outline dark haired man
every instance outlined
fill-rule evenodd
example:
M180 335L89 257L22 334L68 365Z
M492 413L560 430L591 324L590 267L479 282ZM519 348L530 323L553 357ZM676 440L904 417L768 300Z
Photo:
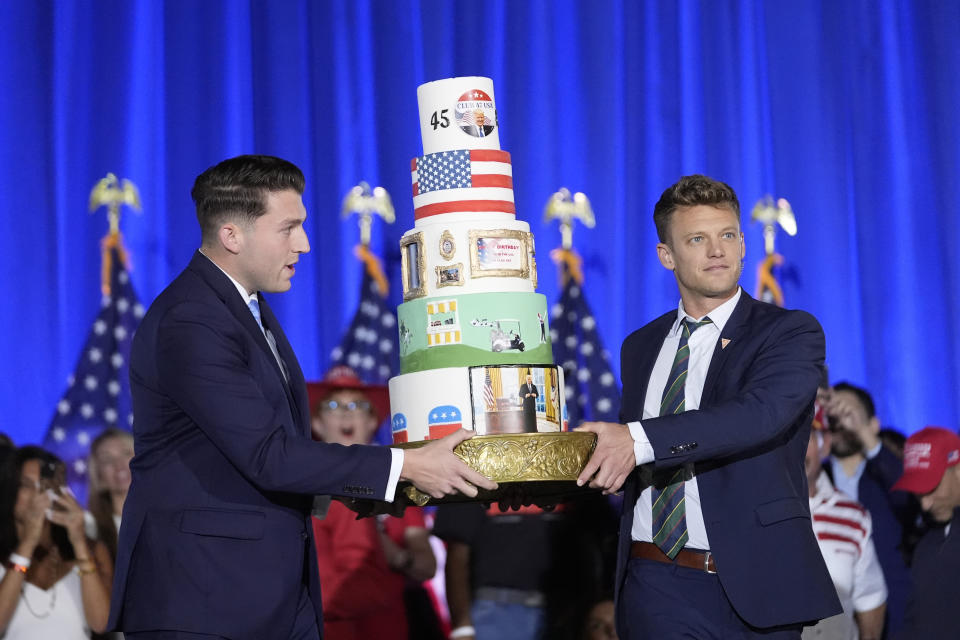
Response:
M261 293L288 291L300 256L309 251L302 198L305 178L294 164L270 156L239 156L214 165L197 178L192 192L202 233L201 247L185 270L155 299L136 333L131 353L131 386L134 409L135 456L130 465L132 480L120 533L110 624L132 638L320 638L322 607L310 516L313 493L391 501L398 479L406 479L437 498L458 490L475 496L475 485L492 488L496 485L459 462L451 448L470 435L463 430L420 450L403 453L385 448L328 444L313 441L305 381L296 356Z
M738 287L744 253L738 200L729 185L698 175L684 177L664 191L654 210L660 263L675 275L681 298L679 306L627 337L621 351L623 395L620 417L625 424L587 423L579 428L598 434L597 448L577 481L612 492L625 485L616 585L618 635L622 639L691 637L704 638L799 638L802 625L842 611L811 527L804 457L808 445L814 398L824 361L824 336L814 317L755 301Z
M879 438L880 426L873 399L867 390L846 382L834 384L828 394L825 406L828 425L832 433L831 458L825 468L836 488L865 506L873 521L874 543L889 591L885 637L895 635L901 628L910 586L910 578L903 552L904 532L912 532L920 508L915 499L905 492L891 492L892 487L903 472L903 461L883 444Z

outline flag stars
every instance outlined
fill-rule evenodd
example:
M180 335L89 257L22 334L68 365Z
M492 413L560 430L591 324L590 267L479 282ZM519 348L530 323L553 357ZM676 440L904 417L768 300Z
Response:
M63 442L66 437L66 431L61 427L55 427L52 432L53 439L57 442Z
M136 319L141 319L144 314L145 310L142 304L138 302L134 305L133 309L133 313Z
M612 386L614 382L614 378L613 374L609 372L605 372L600 376L599 381L601 385L607 387Z
M95 321L93 326L93 330L96 335L103 335L107 329L107 324L103 319L99 319Z
M82 458L78 458L80 459L75 460L73 464L74 471L79 475L83 476L86 472L87 466L85 462Z
M564 342L567 347L571 349L576 348L577 344L577 339L575 335L570 335L565 338Z
M608 398L600 398L596 403L596 408L598 412L602 412L604 413L610 411L612 408L612 401Z
M585 342L580 345L580 352L585 356L591 356L594 352L594 345L590 342Z
M124 270L120 270L117 275L117 279L119 283L123 284L127 284L129 280L128 273Z
M589 331L594 329L596 325L595 319L591 316L585 316L581 321L581 327L585 330Z
M110 380L107 385L107 389L108 393L112 396L117 396L120 391L120 384L115 380Z
M65 399L61 399L58 403L57 410L60 415L67 415L71 409L71 405L69 401Z
M121 325L119 325L114 328L114 335L115 339L119 341L123 341L127 336L127 332L126 328Z
M116 410L111 407L104 410L103 415L104 420L109 424L115 424L117 420L117 414Z
M93 405L86 403L80 407L80 413L83 418L88 419L92 417L94 413Z
M119 353L114 353L111 357L111 363L113 367L119 369L123 365L124 361L123 356Z
M125 298L119 298L116 303L117 309L120 313L125 313L129 308L129 301Z
M82 446L86 446L89 444L90 440L89 434L85 430L81 430L77 432L76 438L77 442Z
M588 382L591 376L589 369L584 367L578 370L576 375L578 380L582 382Z
M98 381L96 377L92 375L89 375L84 378L84 387L89 391L94 391L98 385Z
M88 355L90 361L94 363L99 363L102 359L102 353L99 348L94 347L89 350Z

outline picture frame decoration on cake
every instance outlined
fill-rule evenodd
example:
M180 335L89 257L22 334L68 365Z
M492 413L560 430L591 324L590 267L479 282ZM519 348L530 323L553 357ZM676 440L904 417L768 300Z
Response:
M453 286L461 286L464 284L463 273L463 263L456 263L449 265L440 265L435 268L436 272L436 286L439 288Z
M490 277L500 277L528 279L530 274L528 247L523 231L504 229L484 229L469 231L470 246L471 278Z
M400 240L401 256L401 270L404 301L426 296L426 282L423 232L417 232L406 236Z
M444 260L452 260L456 252L456 243L453 235L447 228L441 235L439 246L439 253Z

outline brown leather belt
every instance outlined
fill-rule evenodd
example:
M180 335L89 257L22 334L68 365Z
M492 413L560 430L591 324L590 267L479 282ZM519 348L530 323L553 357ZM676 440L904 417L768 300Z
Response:
M640 558L700 570L709 573L717 573L713 555L710 551L698 551L686 549L682 549L672 561L657 545L649 542L632 542L630 553L631 558Z

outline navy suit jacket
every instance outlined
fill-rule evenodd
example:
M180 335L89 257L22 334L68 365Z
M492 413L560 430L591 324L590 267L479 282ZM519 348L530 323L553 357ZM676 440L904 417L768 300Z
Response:
M123 513L111 603L110 627L126 631L177 630L251 640L287 636L294 622L299 596L306 583L321 628L322 607L310 516L311 494L382 498L385 494L391 461L388 448L348 447L314 442L310 436L310 416L304 379L295 355L268 305L260 298L263 323L272 333L290 376L287 384L264 336L235 286L218 267L197 251L189 265L153 303L134 336L130 373L134 412L135 457L131 463L132 482Z
M812 529L804 461L813 413L813 402L824 359L824 337L818 322L806 312L786 310L760 302L743 293L720 336L708 370L699 409L671 416L641 420L649 379L661 346L677 316L673 310L628 336L620 352L623 387L621 422L641 421L655 454L655 462L638 468L626 482L619 542L616 593L618 597L625 578L636 499L652 479L652 472L691 463L695 467L706 529L721 585L736 612L751 626L766 627L812 621L840 613L842 609ZM617 607L619 629L629 612Z

